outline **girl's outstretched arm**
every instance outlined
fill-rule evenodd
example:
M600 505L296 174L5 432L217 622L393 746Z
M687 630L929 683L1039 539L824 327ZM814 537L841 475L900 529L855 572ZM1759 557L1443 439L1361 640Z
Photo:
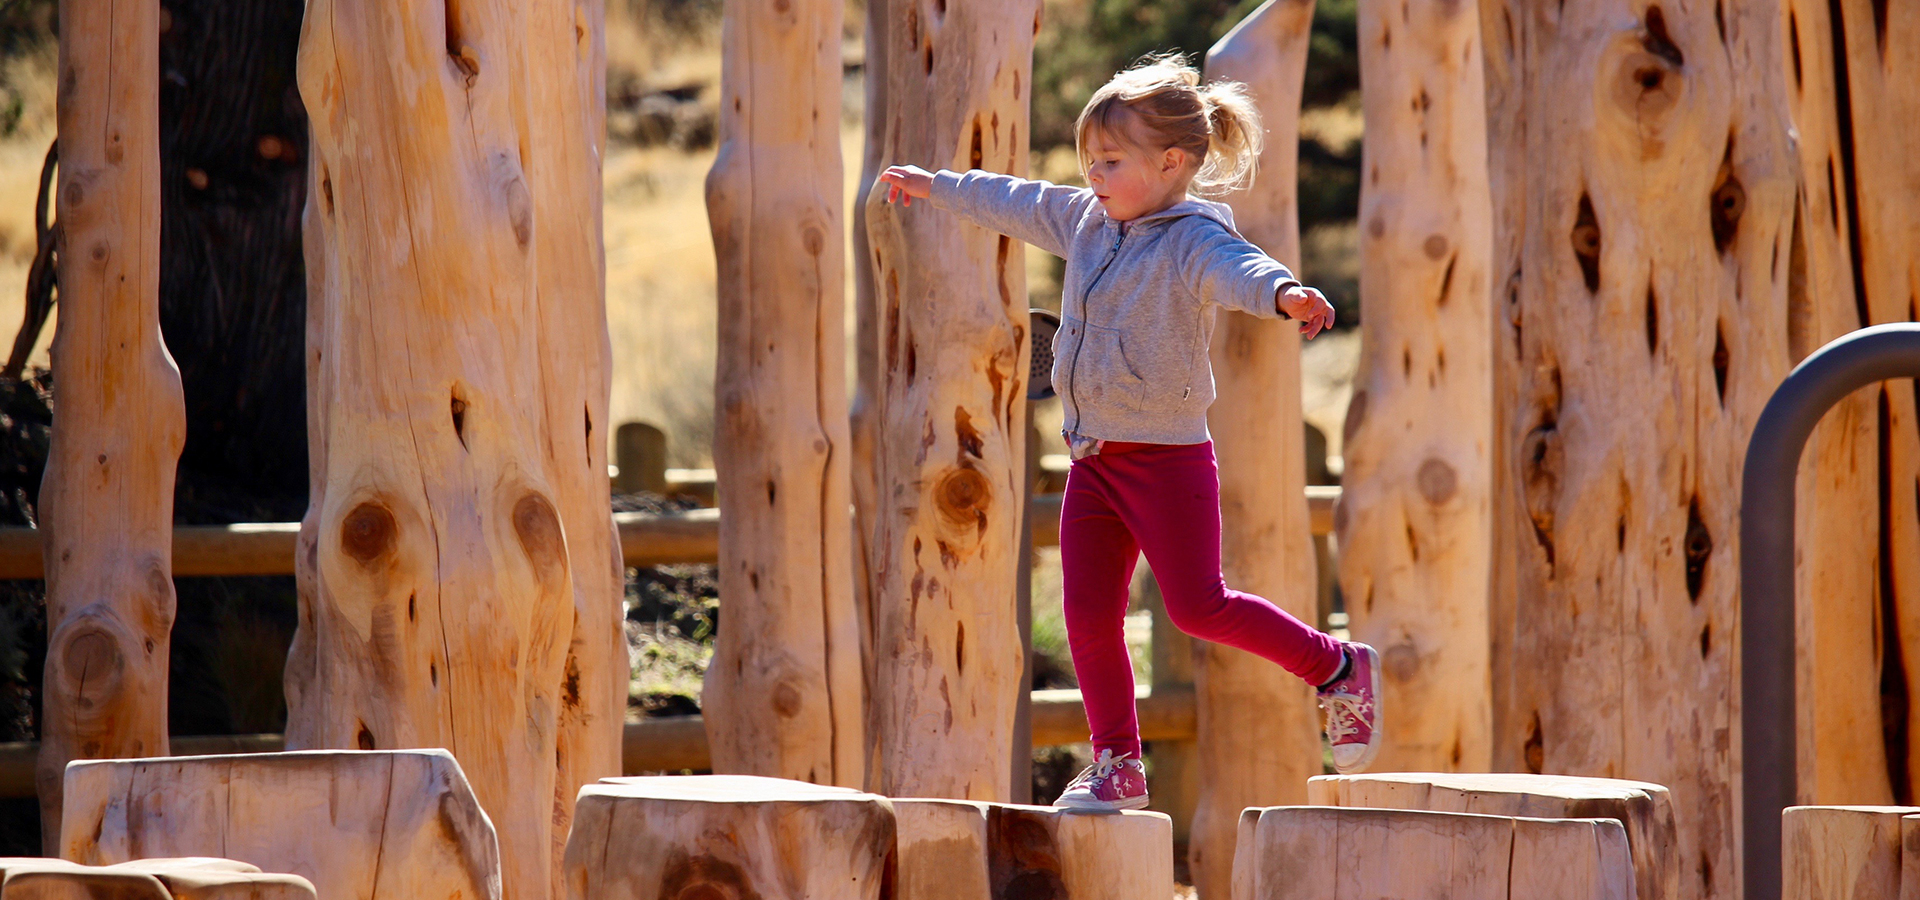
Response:
M1188 286L1205 301L1266 318L1289 318L1299 320L1301 333L1310 338L1333 324L1333 308L1318 290L1303 286L1287 267L1217 221L1197 216L1185 218L1175 233L1174 252Z
M935 207L949 210L982 226L1033 245L1064 259L1076 226L1094 200L1091 191L978 170L961 173L944 170L932 173L914 166L894 166L882 172L880 180L887 188L887 201L910 205L914 198L928 199Z

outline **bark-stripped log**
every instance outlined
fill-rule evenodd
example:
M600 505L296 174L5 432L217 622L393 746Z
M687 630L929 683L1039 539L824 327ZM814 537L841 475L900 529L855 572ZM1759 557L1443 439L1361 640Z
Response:
M1786 900L1909 900L1920 897L1920 847L1903 841L1903 832L1914 834L1920 808L1886 806L1813 806L1789 808L1783 812L1781 857L1782 873L1782 897Z
M59 65L60 257L59 283L61 312L51 352L58 375L56 415L40 499L50 632L45 663L39 786L44 846L50 851L60 831L63 768L72 759L167 755L169 637L176 606L170 568L175 469L185 437L180 375L163 343L158 320L160 201L158 131L158 3L147 0L60 3Z
M1019 534L1025 496L1025 401L1029 340L1023 257L1017 243L923 204L890 206L879 189L868 195L866 208L882 357L875 436L876 513L867 524L873 589L878 785L883 794L1002 801L1010 796L1008 753L1022 665L1015 613L1016 566L1025 564ZM1026 167L1031 47L1040 9L1034 0L949 4L941 0L890 0L884 55L884 106L868 113L889 123L881 157L889 163L1024 174Z
M1494 768L1637 779L1667 785L1675 797L1684 897L1726 898L1739 890L1735 837L1738 691L1737 536L1740 466L1751 424L1787 368L1787 291L1796 164L1790 153L1778 4L1756 0L1697 6L1600 1L1576 4L1499 3L1486 7L1489 65L1519 82L1489 95L1521 107L1519 129L1511 112L1491 113L1494 164L1520 167L1505 174L1518 199L1495 193L1498 208L1518 204L1519 251L1498 276L1510 285L1501 338L1517 348L1497 363L1510 369L1495 400L1509 418L1496 438L1496 478L1513 479L1513 489L1497 491L1496 528L1510 530L1506 551L1516 554L1514 596L1503 600L1511 642L1507 713L1495 745Z
M729 608L702 696L717 771L861 787L864 761L860 636L851 583L847 396L845 376L839 37L842 17L840 0L731 0L727 5L722 41L721 146L707 184L707 202L719 269L719 335L715 457L721 520L719 580Z
M851 230L851 252L855 310L853 394L849 405L851 462L850 493L854 506L852 532L854 604L859 623L863 690L863 732L868 747L864 787L878 790L880 774L876 693L877 664L873 652L877 625L872 598L877 588L873 558L874 522L878 513L876 451L881 383L878 308L870 242L862 206L853 213L856 219ZM887 14L890 2L866 2L864 29L864 140L856 198L866 198L883 166L887 123L874 112L885 108Z
M1007 900L1042 897L1064 900L1162 900L1173 891L1171 823L1165 815L1140 811L1095 816L1068 809L959 801L896 799L892 803L896 817L897 900Z
M1365 129L1361 191L1360 286L1367 317L1358 385L1347 416L1339 563L1354 636L1380 650L1392 718L1376 768L1389 771L1484 771L1491 764L1487 596L1490 546L1491 350L1489 265L1492 222L1486 170L1486 127L1478 12L1473 5L1365 0L1358 7Z
M315 0L302 35L300 87L313 127L308 214L310 448L314 484L299 557L302 617L288 664L288 747L372 748L449 747L498 830L506 894L531 899L552 892L555 842L566 833L573 784L612 772L618 760L617 625L605 462L606 344L597 220L602 51L598 7L557 1L460 3Z
M1894 802L1880 702L1882 665L1862 663L1880 659L1883 636L1876 586L1879 575L1881 517L1866 512L1880 508L1878 401L1882 386L1863 388L1828 412L1807 443L1798 477L1796 546L1803 547L1796 573L1799 695L1797 717L1798 798L1805 804L1882 804ZM1868 323L1858 298L1850 248L1853 240L1853 200L1833 176L1851 143L1836 105L1836 62L1827 0L1786 0L1785 69L1790 107L1798 137L1799 186L1790 248L1788 342L1790 362L1796 363L1827 342Z
M1300 340L1297 323L1221 311L1211 350L1217 397L1208 420L1219 468L1222 520L1222 568L1228 585L1266 597L1308 623L1316 622L1315 561L1304 494L1305 466L1300 387ZM1303 802L1305 779L1321 771L1319 726L1310 688L1278 666L1246 652L1199 640L1193 641L1193 669L1199 728L1195 746L1198 789L1187 857L1198 893L1209 900L1229 897L1239 812L1246 807ZM1296 175L1298 118L1313 7L1309 0L1268 0L1216 44L1206 56L1206 77L1247 83L1267 132L1254 186L1227 198L1241 232L1270 255L1297 267L1299 246Z

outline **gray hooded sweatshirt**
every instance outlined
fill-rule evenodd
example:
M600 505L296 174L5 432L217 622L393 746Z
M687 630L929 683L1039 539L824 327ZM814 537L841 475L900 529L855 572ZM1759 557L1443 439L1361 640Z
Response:
M1218 306L1268 318L1285 317L1276 305L1279 290L1299 283L1287 268L1238 234L1227 206L1193 198L1129 222L1124 232L1089 190L975 170L964 173L936 172L929 200L936 206L1065 259L1061 327L1054 339L1053 383L1064 404L1064 430L1095 440L1189 445L1209 441L1206 414L1216 395L1208 350Z

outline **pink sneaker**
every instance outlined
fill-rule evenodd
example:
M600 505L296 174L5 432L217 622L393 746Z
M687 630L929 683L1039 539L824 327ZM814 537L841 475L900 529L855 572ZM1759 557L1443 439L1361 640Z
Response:
M1348 642L1344 646L1352 663L1346 676L1317 692L1319 704L1326 714L1326 730L1336 771L1343 775L1364 772L1379 752L1381 708L1378 676L1379 660L1376 650L1364 643Z
M1056 807L1086 810L1110 811L1140 809L1148 806L1148 794L1143 762L1129 753L1115 759L1111 750L1102 750L1097 763L1081 772L1054 803Z

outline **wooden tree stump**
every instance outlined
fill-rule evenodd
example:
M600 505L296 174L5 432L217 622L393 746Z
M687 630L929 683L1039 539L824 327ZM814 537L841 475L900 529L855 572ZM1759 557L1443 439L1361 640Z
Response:
M1342 582L1354 637L1379 648L1391 722L1375 767L1381 770L1484 771L1491 765L1487 595L1491 546L1491 354L1489 265L1492 222L1486 171L1486 121L1477 5L1366 0L1359 5L1360 58L1366 122L1361 188L1360 291L1367 316L1359 378L1345 425L1343 492L1338 517Z
M455 760L443 750L418 751L329 751L87 762L70 767L60 852L63 859L87 865L117 864L153 857L221 856L311 880L320 900L405 900L424 897L499 900L502 896L499 850L493 829Z
M1623 827L1610 819L1544 819L1392 810L1282 807L1245 810L1238 825L1242 849L1234 870L1234 900L1370 900L1384 896L1404 900L1630 900L1634 895L1634 875Z
M1490 86L1490 157L1505 234L1495 236L1504 283L1496 400L1504 420L1495 436L1497 528L1509 534L1497 554L1514 567L1499 583L1494 627L1504 668L1495 769L1632 778L1668 785L1674 794L1683 897L1731 898L1741 881L1734 849L1738 624L1736 547L1740 468L1753 421L1787 370L1788 280L1796 162L1789 153L1779 7L1758 1L1686 6L1601 1L1564 7L1504 2L1483 7Z
M162 884L172 900L317 900L317 890L309 880L297 875L262 872L257 866L228 859L200 857L137 860L105 867L110 870L127 870L152 876Z
M617 771L624 703L619 620L619 556L608 505L606 400L609 369L598 220L603 52L597 4L322 0L309 5L301 52L301 90L312 125L307 241L312 496L300 553L301 621L288 662L288 747L370 748L447 747L456 752L499 831L506 892L517 898L546 897L555 887L553 867L577 785Z
M1540 818L1607 818L1621 822L1627 834L1639 900L1679 900L1681 859L1677 855L1673 806L1667 790L1660 785L1611 779L1519 774L1450 774L1414 773L1314 777L1308 784L1309 803L1319 806L1380 808Z
M895 896L900 900L1016 900L1039 897L1061 900L1163 900L1173 891L1172 824L1165 814L1141 812L1095 815L1057 808L941 800L892 800L896 818L898 871Z
M51 848L60 828L62 772L73 759L167 754L167 673L175 597L171 576L171 535L176 465L184 439L184 409L179 374L163 343L158 320L160 209L158 114L158 3L147 0L62 1L59 43L59 293L61 312L51 351L58 378L56 415L39 503L45 560L48 639L44 676L42 746L37 770L44 846Z
M257 867L230 860L212 858L151 859L105 867L89 867L49 858L0 858L0 900L208 900L315 900L315 889L307 879L291 875L261 873Z
M719 334L715 460L721 519L719 581L729 609L705 683L702 701L717 770L859 787L864 777L861 635L852 591L842 221L840 2L828 0L730 0L724 21L720 152L707 181L707 202L719 267Z
M569 900L691 900L714 897L796 900L831 897L852 900L880 900L891 869L895 835L894 816L887 799L849 789L755 776L667 776L607 779L582 790L565 859L565 876Z
M1789 808L1782 813L1782 900L1864 900L1920 897L1920 808L1885 806L1821 806ZM1908 834L1917 840L1908 843Z
M1016 619L1016 567L1026 563L1019 536L1026 495L1024 403L1030 350L1023 256L1015 242L925 205L888 205L878 189L867 196L866 219L875 283L881 372L873 410L875 510L866 528L871 588L878 788L888 796L939 796L1002 802L1010 797L1008 752L1023 667ZM1005 0L926 7L915 0L890 1L880 55L883 105L869 112L889 124L880 156L888 163L1025 173L1032 37L1038 26L1039 2Z
M1221 311L1211 350L1217 397L1208 421L1221 476L1222 570L1229 585L1268 598L1304 621L1316 623L1315 560L1304 490L1305 464L1299 380L1300 340L1297 323ZM1193 641L1193 669L1198 723L1195 750L1198 789L1187 858L1197 890L1207 900L1225 900L1230 889L1237 816L1245 807L1302 802L1305 779L1321 771L1319 724L1310 689L1294 676L1253 654L1203 641ZM1227 198L1241 233L1272 256L1297 267L1299 254L1296 184L1298 118L1313 6L1303 0L1268 0L1210 49L1205 64L1207 78L1239 80L1249 86L1267 132L1255 185Z

